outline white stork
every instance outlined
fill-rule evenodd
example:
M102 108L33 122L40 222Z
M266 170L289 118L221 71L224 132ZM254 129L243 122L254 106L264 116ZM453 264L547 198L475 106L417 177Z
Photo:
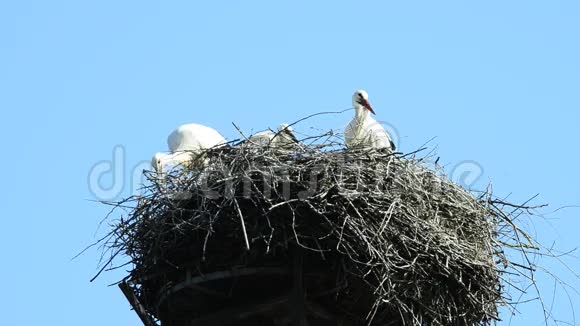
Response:
M169 135L167 141L170 153L168 154L162 153L158 153L153 157L152 164L153 168L159 173L163 172L165 167L170 165L172 166L190 164L197 160L204 151L211 148L227 144L226 139L216 130L209 127L198 124L191 123L180 126Z
M214 129L200 124L191 123L189 124L185 124L180 126L169 135L167 141L170 152L184 151L184 150L201 152L201 151L221 145L225 145L227 141L220 133Z
M260 146L285 147L293 145L299 143L293 132L292 127L285 123L279 125L277 133L272 132L274 131L269 130L258 133L249 137L248 143Z
M358 90L353 95L352 100L355 111L355 116L346 128L345 133L346 144L348 148L357 147L380 149L387 149L393 151L396 149L395 145L388 134L384 127L373 118L370 113L375 114L373 109L368 100L368 93L363 90Z
M187 166L192 164L196 160L197 155L190 151L180 151L172 153L162 153L160 152L155 154L152 160L152 166L159 176L162 176L164 172L166 167L171 166L171 167L180 166Z

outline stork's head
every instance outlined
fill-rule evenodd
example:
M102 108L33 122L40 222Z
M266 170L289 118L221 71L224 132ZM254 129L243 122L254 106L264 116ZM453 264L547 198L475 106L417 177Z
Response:
M278 130L279 134L283 136L285 138L289 140L289 142L293 142L298 143L298 141L294 134L292 126L291 126L286 123L283 123L279 125Z
M166 155L167 154L161 153L156 153L152 159L152 160L151 164L153 169L159 174L159 173L163 172L163 160Z
M292 133L293 131L293 127L286 123L283 123L279 125L278 130L279 132L283 132Z
M373 114L375 114L375 113L372 107L369 102L368 97L368 93L364 90L357 90L353 95L352 99L354 108L359 112L362 110L362 112L367 111Z

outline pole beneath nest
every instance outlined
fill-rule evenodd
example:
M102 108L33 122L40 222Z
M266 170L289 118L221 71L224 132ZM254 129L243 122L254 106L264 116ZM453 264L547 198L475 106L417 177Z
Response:
M126 282L123 282L118 285L122 292L125 296L134 310L137 314L145 326L158 326L155 322L149 315L146 310L130 287Z
M305 298L304 286L303 277L303 255L300 248L294 248L293 252L294 254L293 274L294 278L293 283L293 289L291 297L291 300L293 308L293 321L291 326L308 326L306 315Z

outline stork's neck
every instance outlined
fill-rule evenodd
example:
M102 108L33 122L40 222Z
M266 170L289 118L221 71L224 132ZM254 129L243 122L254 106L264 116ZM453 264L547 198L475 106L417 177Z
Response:
M365 121L366 119L369 115L370 111L368 110L363 106L357 103L354 104L355 112L355 116L359 124Z

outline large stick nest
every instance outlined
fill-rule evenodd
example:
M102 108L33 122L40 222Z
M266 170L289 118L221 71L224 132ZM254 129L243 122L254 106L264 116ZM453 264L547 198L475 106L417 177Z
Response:
M523 251L530 248L530 240L514 225L502 208L505 203L494 201L489 193L475 195L450 181L436 166L413 154L404 155L378 151L338 149L330 143L320 145L305 145L291 149L259 148L246 145L210 150L206 153L207 168L186 167L175 170L161 180L151 173L144 193L118 205L131 208L128 217L117 222L107 244L114 254L123 253L129 257L132 269L127 279L150 314L168 325L187 325L183 321L199 318L222 309L278 297L292 290L298 256L303 276L305 303L309 320L332 320L327 324L370 325L473 325L490 324L498 319L498 307L504 303L505 295L502 285L502 274L511 266L504 255L505 239L517 239L510 247ZM273 314L274 325L282 324L279 311Z

